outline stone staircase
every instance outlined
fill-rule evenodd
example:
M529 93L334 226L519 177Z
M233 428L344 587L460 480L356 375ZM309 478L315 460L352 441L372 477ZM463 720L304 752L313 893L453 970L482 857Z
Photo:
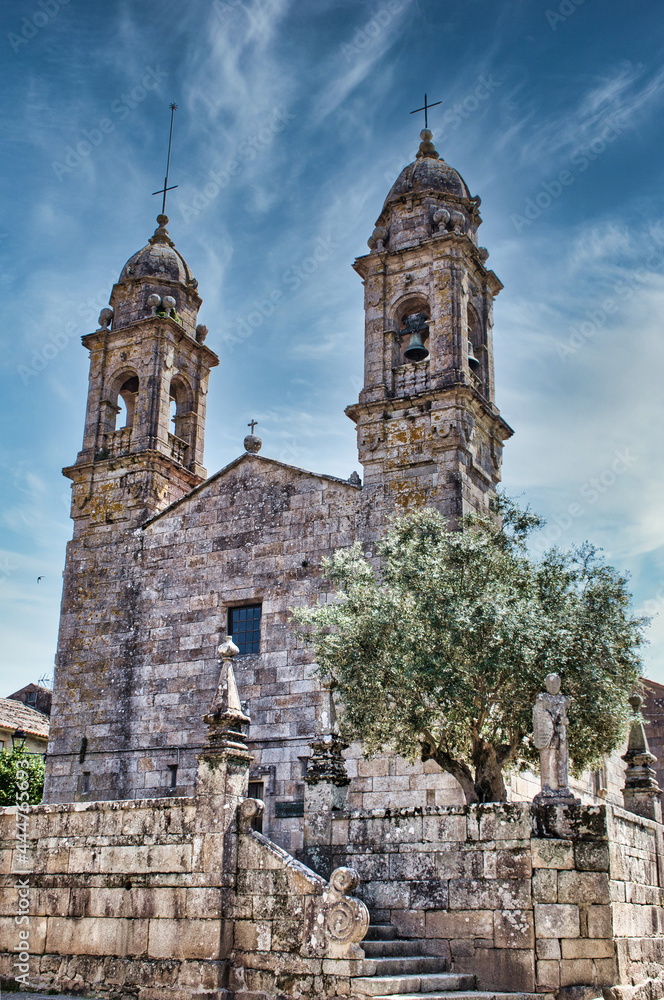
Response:
M476 990L475 975L463 973L451 973L446 970L447 961L443 958L424 954L427 942L410 939L397 939L396 929L390 925L372 924L365 939L361 944L366 956L363 964L365 975L352 978L352 1000L445 1000L554 1000L551 994L508 993Z

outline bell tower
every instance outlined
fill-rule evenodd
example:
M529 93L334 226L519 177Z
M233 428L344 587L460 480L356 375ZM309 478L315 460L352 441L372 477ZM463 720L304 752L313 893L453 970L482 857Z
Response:
M218 364L218 358L204 343L208 328L196 324L201 301L197 282L166 230L168 218L163 214L157 218L158 227L146 246L128 260L111 292L110 307L101 310L98 330L81 338L90 355L89 386L83 445L75 464L62 471L73 483L72 514L76 536L99 524L139 522L191 490L206 477L203 455L207 387L210 369Z
M462 177L438 155L429 130L424 128L416 160L403 169L389 193L368 244L371 252L353 263L363 280L365 293L365 374L358 402L345 411L357 426L359 458L364 467L366 487L384 486L390 505L402 509L412 506L433 506L449 517L453 527L466 512L488 509L489 499L500 479L503 442L513 434L495 406L492 334L493 300L503 286L486 264L488 250L477 246L480 198L472 197Z

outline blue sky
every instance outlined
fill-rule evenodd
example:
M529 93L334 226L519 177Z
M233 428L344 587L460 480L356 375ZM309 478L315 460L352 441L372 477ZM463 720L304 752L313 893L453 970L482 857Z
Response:
M428 98L444 102L429 116L438 149L482 199L481 241L490 251L489 263L506 286L495 306L497 403L516 433L505 449L504 486L549 518L544 540L568 546L590 538L619 569L629 572L637 606L655 615L645 658L648 675L664 683L664 447L662 433L664 275L664 77L660 2L487 0L149 0L93 4L78 0L5 0L0 33L1 125L5 200L0 226L3 417L0 523L0 695L52 671L66 541L70 538L69 485L59 470L74 461L81 442L89 365L79 337L93 329L123 264L152 234L164 169L170 101L178 102L168 210L171 234L199 281L210 345L222 358L210 381L205 462L210 474L240 454L248 420L257 419L265 456L346 477L358 467L353 426L342 409L357 398L362 372L363 319L361 282L349 264L363 253L390 184L416 151L421 123L407 113Z

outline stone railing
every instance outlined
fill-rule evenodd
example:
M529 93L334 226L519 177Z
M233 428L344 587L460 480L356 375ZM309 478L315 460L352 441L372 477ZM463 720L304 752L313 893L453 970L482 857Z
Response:
M171 457L178 463L182 465L186 465L187 455L189 446L188 446L187 442L170 433L168 435L168 441Z
M238 909L234 923L234 946L230 958L234 978L233 987L241 996L244 989L251 996L291 995L283 987L283 970L288 969L290 978L297 982L299 991L319 997L350 994L350 978L363 972L364 953L360 945L369 928L369 913L364 902L347 894L359 886L359 876L353 869L342 866L333 871L328 882L252 828L252 821L263 811L263 802L248 798L238 807L237 891L227 910L234 904Z
M103 440L102 451L104 457L113 458L129 453L131 449L132 431L132 427L125 427L117 430L110 434L104 435Z
M473 387L483 396L488 396L484 381L479 377L471 370L470 373L470 382Z
M429 388L430 382L428 360L418 362L404 365L394 369L394 390L397 394L404 393L414 393Z

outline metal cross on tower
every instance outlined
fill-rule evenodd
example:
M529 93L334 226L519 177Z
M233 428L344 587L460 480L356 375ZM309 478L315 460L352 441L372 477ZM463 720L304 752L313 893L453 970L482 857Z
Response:
M178 185L168 186L168 178L170 165L170 161L172 140L174 113L178 106L174 103L170 103L169 107L171 111L171 117L169 139L167 160L166 173L163 189L153 192L153 196L159 194L163 194L162 210L161 214L165 216L166 195L167 191L172 190L178 187Z
M254 433L254 429L258 422L252 419L253 420L246 425L249 426L252 434Z
M428 104L427 98L427 94L425 92L424 99L424 106L418 109L416 109L410 112L412 114L418 113L424 110L425 118L425 128L428 128L428 109L442 104L442 101L436 102L432 104Z

